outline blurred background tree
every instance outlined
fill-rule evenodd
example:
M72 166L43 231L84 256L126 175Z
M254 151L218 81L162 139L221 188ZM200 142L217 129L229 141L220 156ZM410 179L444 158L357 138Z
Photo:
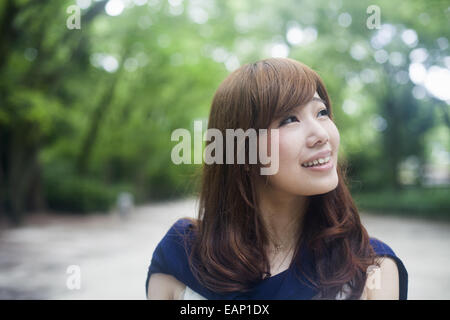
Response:
M449 119L450 87L449 23L450 7L447 1L377 1L381 14L379 28L372 29L367 26L369 1L287 1L263 0L256 1L182 0L88 0L54 1L6 0L0 3L0 211L16 224L20 223L26 213L38 210L54 210L65 212L109 211L121 191L131 192L139 203L196 194L199 165L174 165L170 160L171 149L177 143L170 141L171 132L179 127L193 130L193 121L199 119L206 121L214 92L226 75L243 64L272 56L289 57L303 62L319 72L330 91L335 119L341 135L341 155L348 161L351 187L360 207L380 211L450 218L449 184L450 148ZM71 14L66 11L72 4L81 9L80 29L69 29L66 23Z

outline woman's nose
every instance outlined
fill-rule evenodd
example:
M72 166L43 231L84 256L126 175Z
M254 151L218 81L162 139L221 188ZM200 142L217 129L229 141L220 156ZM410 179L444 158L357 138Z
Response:
M328 142L329 138L329 134L326 128L325 128L320 124L316 121L312 121L310 125L310 127L307 138L307 144L309 147L313 147L317 144L323 144Z

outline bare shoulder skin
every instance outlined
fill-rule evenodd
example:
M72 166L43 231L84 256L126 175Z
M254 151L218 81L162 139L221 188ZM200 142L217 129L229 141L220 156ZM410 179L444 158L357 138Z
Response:
M148 300L182 300L186 286L181 282L174 277L170 275L161 273L155 273L150 276L148 287Z
M361 297L361 300L399 300L399 277L398 268L396 262L391 258L385 257L379 259L380 265L380 270L369 275L367 279L365 288Z

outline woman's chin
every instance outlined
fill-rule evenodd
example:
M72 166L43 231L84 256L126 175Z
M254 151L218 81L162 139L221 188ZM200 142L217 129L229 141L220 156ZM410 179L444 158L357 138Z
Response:
M338 185L338 179L335 180L335 181L327 183L314 185L305 190L303 189L299 194L299 195L308 196L318 195L327 193L331 191L335 190Z

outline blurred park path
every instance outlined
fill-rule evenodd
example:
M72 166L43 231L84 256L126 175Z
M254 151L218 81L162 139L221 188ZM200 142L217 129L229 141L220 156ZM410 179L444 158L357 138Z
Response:
M0 299L145 299L145 280L152 253L158 242L169 228L178 218L186 216L195 216L197 209L197 202L193 199L188 199L137 207L125 220L117 213L106 215L75 216L35 215L21 228L0 229ZM409 299L450 299L450 256L448 252L450 245L450 224L427 221L416 219L364 214L360 216L370 235L386 242L403 261L409 273ZM70 265L80 266L81 276L81 288L72 290L67 288L66 284L69 274L65 272Z

